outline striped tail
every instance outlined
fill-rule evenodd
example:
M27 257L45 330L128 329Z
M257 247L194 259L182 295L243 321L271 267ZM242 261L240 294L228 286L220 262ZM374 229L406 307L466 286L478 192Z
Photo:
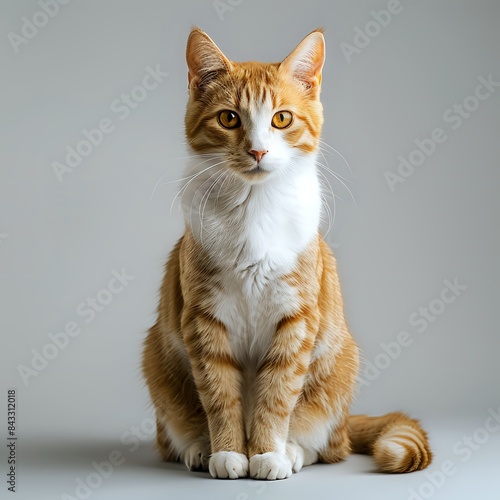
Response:
M349 417L349 430L352 449L353 453L366 454L372 455L380 471L388 473L405 473L424 469L431 463L432 457L427 435L417 420L412 419L403 413L396 412L377 417L372 417L364 415L355 415Z

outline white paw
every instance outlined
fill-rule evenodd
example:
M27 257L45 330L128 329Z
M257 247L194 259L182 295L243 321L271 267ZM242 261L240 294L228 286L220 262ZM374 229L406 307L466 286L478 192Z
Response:
M292 474L292 464L289 457L283 453L275 452L267 452L267 453L255 455L250 458L250 476L256 479L265 479L269 480L284 479L290 477Z
M215 478L226 478L235 479L248 476L248 459L244 454L233 452L227 452L226 451L213 453L209 462L209 470L211 475Z
M185 464L189 470L208 470L208 460L210 453L209 449L206 443L199 441L194 441L185 451L183 455L183 460Z
M304 451L302 447L296 444L292 443L287 443L286 449L286 453L292 465L292 469L294 473L299 472L302 468L304 464Z

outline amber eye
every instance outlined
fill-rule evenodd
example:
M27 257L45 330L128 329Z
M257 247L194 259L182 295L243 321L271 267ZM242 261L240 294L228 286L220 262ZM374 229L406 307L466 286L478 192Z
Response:
M275 114L272 119L272 126L279 129L283 129L286 128L292 123L293 117L292 113L288 111L280 111L276 113Z
M218 119L221 126L228 129L232 129L237 128L241 125L241 121L238 115L234 111L227 110L220 112Z

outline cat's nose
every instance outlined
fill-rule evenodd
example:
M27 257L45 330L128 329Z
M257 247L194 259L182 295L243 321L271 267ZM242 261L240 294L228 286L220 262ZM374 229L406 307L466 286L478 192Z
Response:
M268 150L259 150L261 151L254 150L250 150L249 153L250 154L254 156L258 163L259 162L262 160L262 159L264 155L268 153Z

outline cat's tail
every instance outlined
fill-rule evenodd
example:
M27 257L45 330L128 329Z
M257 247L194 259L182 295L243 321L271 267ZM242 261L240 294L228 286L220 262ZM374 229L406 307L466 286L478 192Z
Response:
M372 417L364 415L354 415L349 417L349 429L352 451L353 453L366 454L372 455L380 471L390 473L404 473L424 469L431 463L432 457L427 435L418 422L403 413L396 412L377 417Z

